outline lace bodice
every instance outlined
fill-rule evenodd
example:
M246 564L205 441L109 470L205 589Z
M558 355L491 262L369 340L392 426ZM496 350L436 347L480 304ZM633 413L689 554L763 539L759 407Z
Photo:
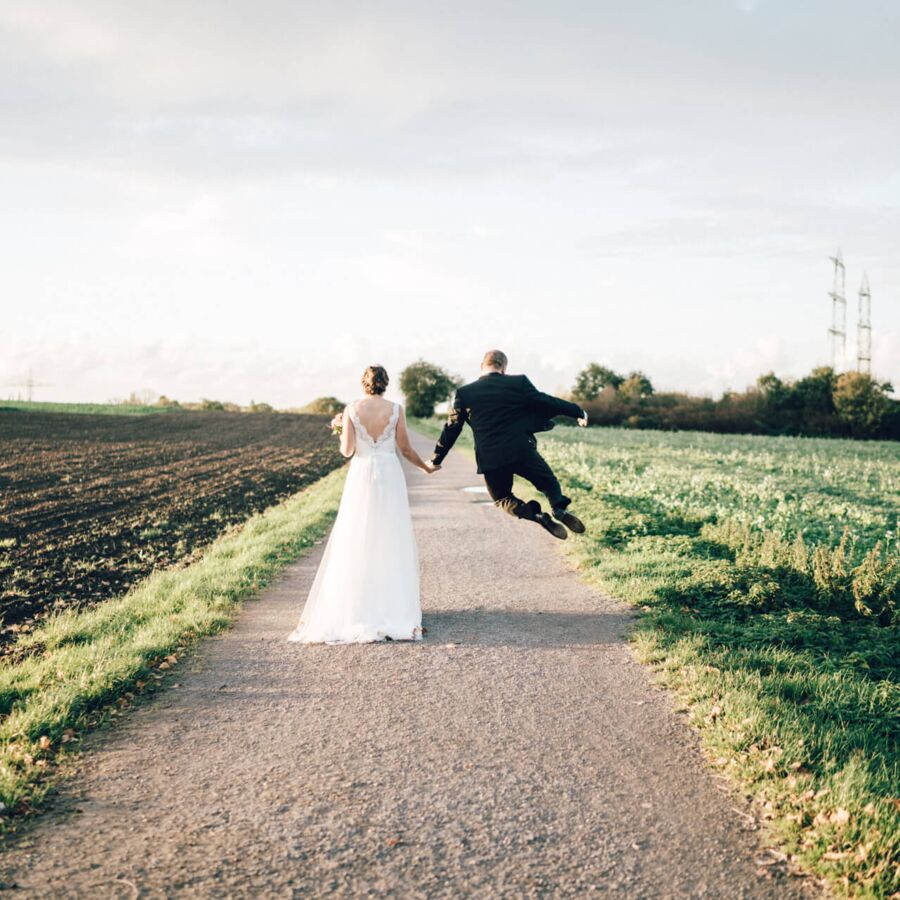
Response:
M387 424L380 435L373 439L358 416L355 403L348 406L348 411L356 432L356 456L391 455L396 454L396 428L400 408L399 404L393 403L391 413Z

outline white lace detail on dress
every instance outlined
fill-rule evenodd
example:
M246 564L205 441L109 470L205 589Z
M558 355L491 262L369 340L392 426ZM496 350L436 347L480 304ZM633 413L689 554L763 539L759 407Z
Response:
M360 419L357 412L355 403L350 406L349 410L351 419L357 432L357 437L361 437L373 448L377 448L388 441L393 434L399 415L400 404L392 403L392 410L388 422L377 439L373 439Z

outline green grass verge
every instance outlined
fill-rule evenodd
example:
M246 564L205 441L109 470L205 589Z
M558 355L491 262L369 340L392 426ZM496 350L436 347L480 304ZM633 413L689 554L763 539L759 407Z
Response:
M80 414L137 415L175 413L183 411L180 407L149 406L122 404L65 403L55 402L0 400L0 410L14 410L26 412L65 413Z
M336 514L346 470L340 468L277 506L255 516L211 544L199 561L183 569L158 572L125 595L81 612L63 612L17 642L17 654L0 667L0 797L4 806L0 830L15 829L19 814L33 810L52 783L56 769L81 731L118 714L140 691L152 688L164 671L177 663L178 657L201 638L227 627L241 602L259 591L286 565L307 551L326 533Z
M654 668L662 682L675 693L700 731L709 761L757 801L769 831L795 863L826 878L852 896L891 897L900 886L900 761L897 754L900 689L896 680L897 630L800 607L766 611L732 610L712 599L716 594L732 592L745 599L769 579L763 569L751 574L728 558L712 558L704 537L676 534L636 537L619 546L608 546L603 539L609 528L638 522L637 510L629 520L615 504L576 491L570 491L592 538L568 542L567 550L582 576L599 589L637 606L639 614L632 637L637 657Z
M710 763L754 799L770 834L794 863L827 879L838 892L858 897L896 897L900 886L900 640L895 520L897 447L832 442L823 450L820 442L766 438L648 434L601 428L584 433L560 429L540 439L542 452L553 465L588 528L588 537L567 541L566 549L584 580L636 607L635 653L676 696L699 731ZM418 432L436 436L440 421L415 421ZM835 540L842 517L850 536ZM789 539L804 531L812 543ZM468 429L460 445L472 447Z

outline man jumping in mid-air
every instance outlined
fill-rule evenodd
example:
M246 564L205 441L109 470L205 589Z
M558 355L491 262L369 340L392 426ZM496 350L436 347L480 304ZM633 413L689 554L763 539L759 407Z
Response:
M503 351L491 350L486 353L481 364L482 375L479 379L458 389L451 405L448 419L436 444L432 461L438 467L454 444L466 421L473 430L478 474L483 474L488 491L496 506L519 518L537 522L555 537L565 540L567 533L563 525L578 534L585 532L584 524L568 510L570 499L563 495L559 482L547 463L538 452L534 433L553 426L546 420L559 415L575 418L580 426L587 426L587 415L578 405L538 391L525 375L506 375L508 360ZM514 475L525 478L547 497L553 514L543 512L538 501L523 501L512 493Z

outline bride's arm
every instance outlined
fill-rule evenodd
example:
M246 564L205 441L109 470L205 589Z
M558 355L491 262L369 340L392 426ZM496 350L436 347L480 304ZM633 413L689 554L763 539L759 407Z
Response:
M429 462L425 462L414 449L410 441L406 423L405 411L401 406L396 429L396 442L402 456L414 465L429 474L435 471L439 468Z
M344 457L350 458L354 454L356 447L356 435L354 426L350 415L348 409L344 409L341 434L340 439L340 451Z

